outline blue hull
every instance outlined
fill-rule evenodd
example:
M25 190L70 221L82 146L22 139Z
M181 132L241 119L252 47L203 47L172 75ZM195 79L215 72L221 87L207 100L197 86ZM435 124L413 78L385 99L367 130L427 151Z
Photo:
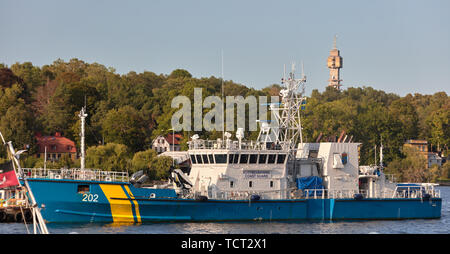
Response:
M407 199L308 199L262 200L257 201L243 200L212 200L202 201L190 199L179 199L173 190L136 188L127 183L68 180L28 179L28 181L39 206L45 207L40 211L47 222L118 222L135 223L161 221L234 221L257 220L342 220L361 219L366 220L385 219L441 218L441 198L435 198L424 200L411 198Z

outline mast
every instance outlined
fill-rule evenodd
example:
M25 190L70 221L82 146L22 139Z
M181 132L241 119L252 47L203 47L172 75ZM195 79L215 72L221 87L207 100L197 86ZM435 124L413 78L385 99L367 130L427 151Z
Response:
M294 74L296 65L292 64L291 71L288 79L283 79L281 83L285 85L285 89L280 90L281 100L281 104L278 109L281 114L276 114L279 125L280 133L279 141L285 149L294 149L298 142L303 143L301 122L300 115L301 104L307 98L303 97L304 92L304 88L306 81L306 77L303 75L301 79L296 79Z
M306 77L303 73L303 63L302 66L302 79L296 79L294 74L296 65L292 64L291 71L287 79L284 73L281 83L285 87L280 91L281 103L270 103L270 110L274 111L275 121L276 126L269 126L266 124L261 128L259 137L267 137L272 130L276 135L276 140L271 141L281 146L282 149L287 150L291 150L295 149L298 143L303 143L302 130L300 115L301 106L306 102L306 97L304 97ZM258 140L264 143L268 140Z
M221 86L222 112L222 142L225 142L225 108L224 103L225 105L224 90L224 76L223 59L223 48L221 51L221 77L222 75L221 82Z
M80 135L81 139L81 170L84 170L85 168L85 119L88 115L85 111L85 105L81 110L78 116L80 117L81 121L81 131Z
M383 147L382 138L381 138L380 153L380 169L383 169Z

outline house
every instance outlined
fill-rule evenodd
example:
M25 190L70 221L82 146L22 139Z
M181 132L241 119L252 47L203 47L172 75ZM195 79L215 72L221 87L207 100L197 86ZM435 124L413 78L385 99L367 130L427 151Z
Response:
M43 136L39 133L35 135L38 151L36 155L37 158L44 158L46 152L47 156L47 160L52 161L57 161L64 155L68 155L70 159L74 160L77 159L77 152L75 142L65 137L62 137L60 133L56 132L54 136Z
M429 168L433 165L436 164L440 167L443 163L443 158L436 153L429 151L428 147L428 143L427 140L407 140L405 144L404 143L404 147L411 147L413 148L420 153L420 155L424 156L427 160L427 168Z
M443 160L439 155L438 153L428 153L428 167L430 167L435 164L439 166L439 167L442 166L443 162Z
M165 136L159 136L154 139L152 143L152 149L154 149L158 154L169 151L180 151L181 149L180 142L182 138L183 137L179 134L169 134Z
M405 144L404 143L404 147L411 147L415 149L415 150L421 152L419 153L425 156L428 156L428 144L427 140L407 140Z

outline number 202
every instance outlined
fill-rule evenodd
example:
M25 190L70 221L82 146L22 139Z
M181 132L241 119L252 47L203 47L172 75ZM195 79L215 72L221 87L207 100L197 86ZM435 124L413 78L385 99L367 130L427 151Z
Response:
M83 194L83 198L82 201L85 202L98 202L98 194Z

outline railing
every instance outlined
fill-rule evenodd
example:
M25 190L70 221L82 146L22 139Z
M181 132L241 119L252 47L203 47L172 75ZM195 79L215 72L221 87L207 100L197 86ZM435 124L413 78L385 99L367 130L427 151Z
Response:
M61 179L82 180L98 181L117 182L128 182L129 180L128 172L104 171L99 170L95 169L86 169L82 170L77 168L69 169L54 169L32 168L22 168L24 175L24 177L29 178Z
M355 198L355 194L360 194L364 198L391 198L396 199L400 198L409 199L407 198L413 199L418 198L422 199L427 198L440 198L440 190L436 190L435 188L431 187L426 188L422 186L421 188L408 187L408 189L402 190L387 190L376 193L374 193L371 197L367 191L343 190L312 189L306 189L301 192L300 196L307 199L321 199L325 198L338 199L342 199Z
M239 141L225 140L226 141L206 140L195 140L193 141L189 141L188 144L189 150L206 149L215 149L238 150L282 150L282 146L287 146L290 144L280 144L267 147L265 142L257 141L242 141L239 145Z
M394 198L420 198L422 199L426 197L435 198L439 198L441 197L440 192L440 190L436 190L433 186L420 186L419 188L417 187L402 187L399 191L397 186L395 193L394 191L393 199Z

